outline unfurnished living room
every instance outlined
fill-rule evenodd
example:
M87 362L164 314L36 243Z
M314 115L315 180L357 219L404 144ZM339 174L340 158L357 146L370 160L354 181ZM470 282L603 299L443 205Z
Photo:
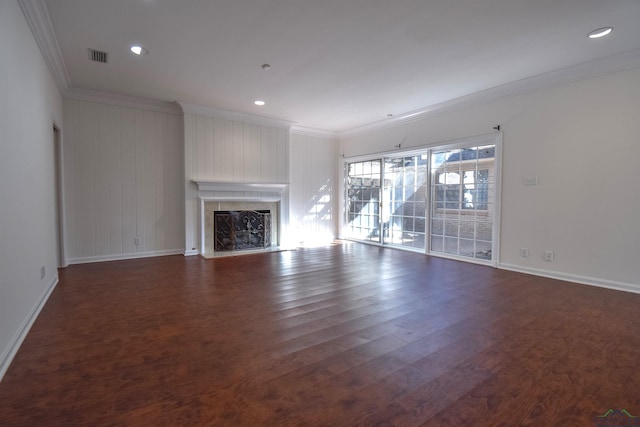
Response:
M640 142L640 8L638 0L423 0L211 0L0 0L0 403L0 426L639 426L640 418L640 194L636 187Z

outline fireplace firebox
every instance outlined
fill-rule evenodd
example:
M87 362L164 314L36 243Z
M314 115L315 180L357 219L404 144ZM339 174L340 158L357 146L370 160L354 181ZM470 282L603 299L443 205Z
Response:
M270 210L245 210L235 211L214 211L214 251L230 251L263 249L271 246L271 214Z

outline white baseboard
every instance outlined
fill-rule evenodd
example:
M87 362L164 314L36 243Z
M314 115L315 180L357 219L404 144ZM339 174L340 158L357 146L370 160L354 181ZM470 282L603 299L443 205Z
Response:
M635 293L640 294L640 285L630 283L620 282L597 278L582 276L539 269L529 268L511 264L500 263L497 268L518 272L539 276L587 285Z
M186 250L183 252L184 256L189 256L200 255L200 252L197 250Z
M141 252L136 252L132 253L98 256L90 257L74 258L68 259L68 264L78 264L98 262L112 261L152 257L183 254L183 249L173 249L171 250Z
M4 351L0 356L0 381L1 381L31 328L51 294L57 285L59 280L57 274L56 274L52 281L43 293L39 301L35 304L30 313L24 320Z

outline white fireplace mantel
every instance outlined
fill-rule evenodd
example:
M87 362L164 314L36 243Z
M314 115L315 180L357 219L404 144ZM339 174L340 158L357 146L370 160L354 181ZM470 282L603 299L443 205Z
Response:
M205 204L212 202L253 202L274 203L278 203L278 223L276 241L281 245L284 240L289 219L289 196L288 191L289 187L289 183L256 183L244 182L212 181L192 179L197 186L198 190L198 197L200 206L199 213L200 254L204 255L206 246L205 229Z
M238 182L215 181L193 180L192 181L197 184L199 191L214 191L237 192L276 192L282 194L288 186L288 183L260 183Z

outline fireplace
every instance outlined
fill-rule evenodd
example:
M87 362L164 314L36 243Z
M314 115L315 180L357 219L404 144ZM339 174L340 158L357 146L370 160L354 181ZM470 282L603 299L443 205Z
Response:
M214 251L230 251L260 249L269 248L271 245L271 210L242 210L238 211L214 211Z
M254 251L280 250L284 225L288 223L288 184L280 183L256 183L207 181L193 180L197 185L200 208L199 221L200 246L199 253L206 258L211 258L221 256L248 254ZM266 211L270 212L269 219L264 221L264 239L257 230L259 227L252 220L250 230L236 230L235 243L231 241L229 237L223 237L220 245L216 243L217 238L214 231L217 213L226 211L243 212L241 211L261 212ZM250 243L244 243L248 237ZM238 243L238 235L242 239Z

